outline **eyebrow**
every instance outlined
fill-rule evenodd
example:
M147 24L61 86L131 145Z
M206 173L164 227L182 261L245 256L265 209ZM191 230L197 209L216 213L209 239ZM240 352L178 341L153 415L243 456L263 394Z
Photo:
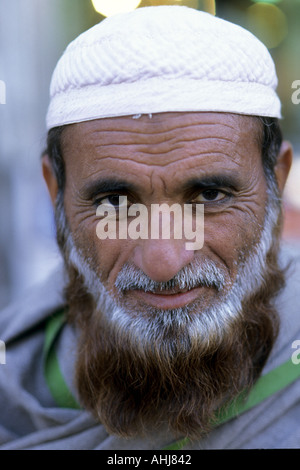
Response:
M94 198L98 195L103 193L118 192L130 192L137 191L137 187L131 183L123 180L119 180L115 178L106 178L102 179L98 179L95 181L89 182L82 187L80 191L81 197L87 200L90 200Z
M101 178L85 184L80 191L80 196L86 200L91 200L104 193L125 193L142 191L135 185L127 181L109 177L111 178ZM177 190L183 192L200 190L208 188L223 188L238 189L240 185L239 178L233 175L216 174L209 176L205 176L200 178L194 177L184 182Z
M234 175L214 174L215 175L200 177L202 178L194 178L190 179L184 183L182 190L184 191L201 189L212 188L228 188L237 190L241 185L241 183L238 176Z

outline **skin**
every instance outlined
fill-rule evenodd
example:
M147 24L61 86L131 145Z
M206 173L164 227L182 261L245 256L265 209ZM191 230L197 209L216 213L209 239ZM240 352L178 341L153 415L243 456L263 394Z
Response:
M114 285L117 276L124 263L132 263L155 281L168 281L182 268L195 260L211 259L224 271L229 289L234 281L239 261L259 239L264 220L267 197L267 187L262 165L257 121L250 117L220 113L163 113L134 119L130 116L102 119L70 125L63 133L63 153L66 169L66 184L64 198L66 215L75 242L90 259L106 288L117 295ZM100 219L96 215L97 205L113 195L126 195L130 203L143 203L150 210L150 204L198 203L205 204L205 241L202 250L188 251L185 247L186 239L154 240L99 240L96 234L96 226ZM185 292L176 291L155 293L133 291L126 294L133 306L139 302L159 308L178 308L200 298L206 303L216 294L212 289L201 287ZM279 155L276 173L279 189L283 191L291 163L291 146L284 141ZM104 189L100 188L91 195L88 190L95 181L112 179L131 185L130 190ZM46 155L43 160L43 172L54 205L57 193L57 184L49 160ZM216 184L211 180L216 176L230 179ZM202 181L202 186L191 185L196 179ZM203 188L204 177L207 184Z

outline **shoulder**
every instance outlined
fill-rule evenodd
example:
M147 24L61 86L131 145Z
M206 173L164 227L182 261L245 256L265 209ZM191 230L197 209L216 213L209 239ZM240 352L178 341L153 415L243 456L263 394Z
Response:
M299 301L300 289L300 245L293 245L283 244L280 253L280 264L285 269L286 275L286 284L278 296L275 301L276 308L279 314L280 320L280 331L272 352L263 372L267 372L275 367L291 358L293 351L293 342L300 339L300 305Z
M279 311L284 318L289 318L293 320L295 326L300 326L299 306L300 282L300 245L283 245L280 254L280 262L286 273L286 285L278 297L277 304Z
M33 328L38 324L45 320L52 312L64 305L63 294L65 283L65 272L61 263L47 278L26 292L26 294L19 299L13 302L0 312L0 322L1 340L8 342L13 340Z

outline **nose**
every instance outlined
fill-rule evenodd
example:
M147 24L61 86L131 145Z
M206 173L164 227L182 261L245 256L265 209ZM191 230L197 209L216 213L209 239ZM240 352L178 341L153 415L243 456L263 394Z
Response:
M159 282L165 282L171 279L185 266L191 262L194 256L194 250L186 250L185 244L183 240L170 240L160 239L154 240L148 239L150 240L144 240L136 248L133 255L133 263L154 281Z

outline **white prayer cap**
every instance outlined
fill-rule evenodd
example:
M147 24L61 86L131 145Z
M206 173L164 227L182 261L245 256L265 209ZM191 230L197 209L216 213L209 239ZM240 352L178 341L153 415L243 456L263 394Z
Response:
M72 123L108 117L166 112L211 111L274 117L280 117L280 101L276 93L277 79L274 63L267 49L256 37L241 27L206 13L185 6L173 6L142 7L132 12L109 17L82 34L69 45L54 70L50 88L50 103L47 116L47 128Z

